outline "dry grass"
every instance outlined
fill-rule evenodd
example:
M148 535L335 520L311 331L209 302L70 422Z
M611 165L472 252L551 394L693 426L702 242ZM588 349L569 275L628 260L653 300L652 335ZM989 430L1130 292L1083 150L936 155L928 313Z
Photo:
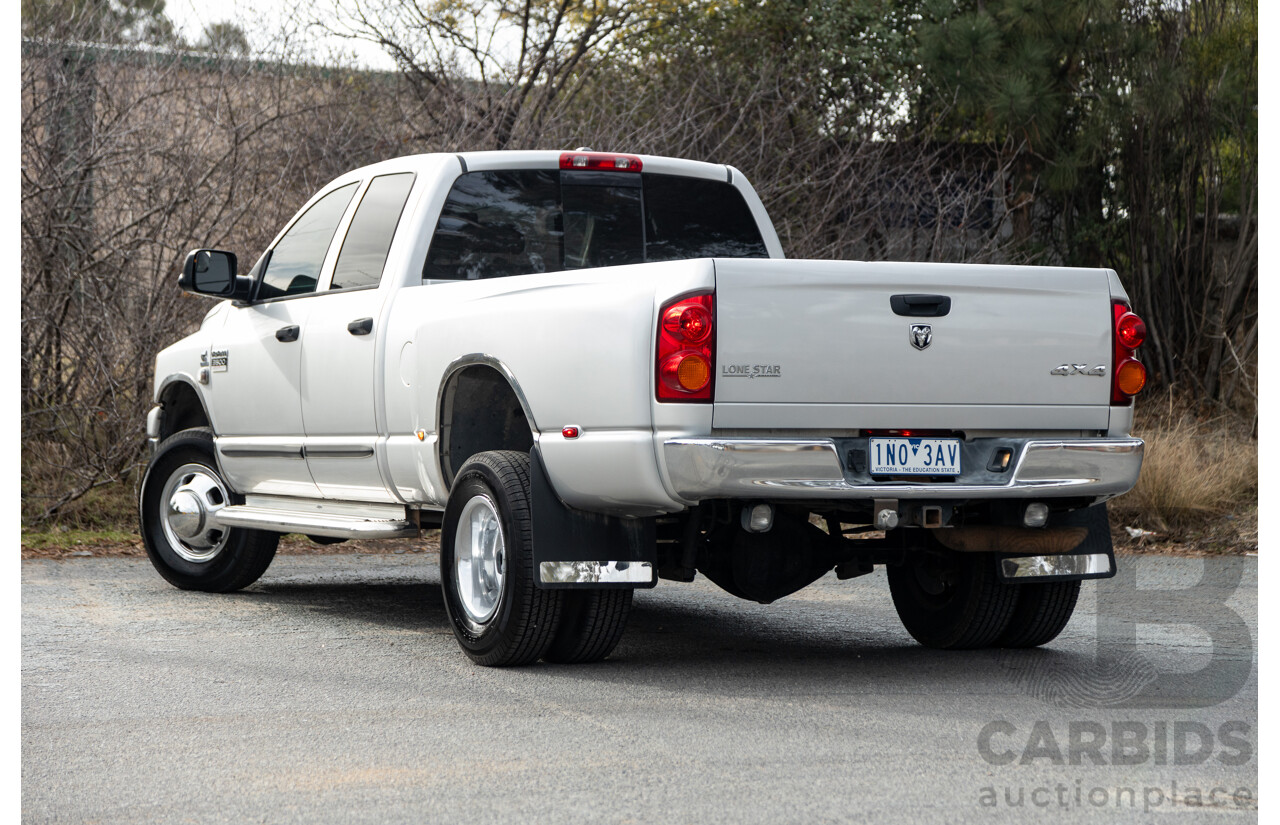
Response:
M1155 532L1170 538L1217 531L1223 521L1244 523L1256 518L1258 485L1257 441L1250 435L1248 425L1232 414L1210 414L1179 398L1170 396L1149 402L1140 409L1134 432L1146 441L1145 459L1136 489L1109 504L1113 523Z
M22 452L23 469L22 482L22 525L26 528L81 530L108 530L129 529L137 520L135 473L126 471L120 479L112 480L105 472L102 476L102 482L68 503L62 505L53 519L45 523L44 513L52 504L63 501L75 487L70 469L76 462L76 457L63 445L48 441L33 440L24 442Z

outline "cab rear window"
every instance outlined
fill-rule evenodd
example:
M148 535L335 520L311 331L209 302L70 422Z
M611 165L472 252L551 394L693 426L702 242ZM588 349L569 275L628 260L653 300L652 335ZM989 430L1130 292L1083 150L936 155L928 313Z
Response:
M448 196L434 234L422 276L428 280L464 280L702 257L767 257L767 251L753 216L739 192L729 183L680 176L591 171L507 170L467 173L459 177Z

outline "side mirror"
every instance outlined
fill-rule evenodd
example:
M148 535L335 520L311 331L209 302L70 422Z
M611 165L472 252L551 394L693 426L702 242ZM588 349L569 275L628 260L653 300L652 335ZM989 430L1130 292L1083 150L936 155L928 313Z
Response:
M235 299L247 298L251 283L250 279L237 276L237 259L233 253L209 249L198 249L189 253L184 263L183 271L179 279L179 287L187 292L215 297Z

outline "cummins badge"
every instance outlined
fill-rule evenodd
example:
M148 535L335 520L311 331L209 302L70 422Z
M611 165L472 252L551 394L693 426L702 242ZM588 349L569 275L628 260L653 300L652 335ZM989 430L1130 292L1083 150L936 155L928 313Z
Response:
M923 350L930 345L932 337L932 330L931 325L925 324L915 324L910 327L910 341L913 347L919 350Z

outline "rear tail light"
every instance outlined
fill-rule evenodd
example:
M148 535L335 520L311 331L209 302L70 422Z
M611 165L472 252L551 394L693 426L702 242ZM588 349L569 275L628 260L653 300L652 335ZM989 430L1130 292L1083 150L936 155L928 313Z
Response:
M670 307L663 315L663 330L676 336L681 336L687 343L702 343L711 333L711 312L701 304L683 302Z
M1132 359L1123 362L1117 372L1116 379L1116 385L1122 393L1129 397L1136 395L1142 390L1146 382L1146 371L1144 365L1140 362Z
M632 155L588 152L561 153L559 164L562 170L602 170L636 172L642 171L642 162L640 158Z
M713 396L714 342L714 292L682 297L661 307L657 332L656 375L656 397L661 401L696 402L710 402Z
M1146 332L1145 323L1132 311L1125 301L1113 301L1113 323L1114 335L1111 403L1115 406L1128 406L1132 404L1132 397L1140 392L1146 384L1147 375L1145 367L1137 357L1136 350L1145 340Z
M1146 334L1145 323L1136 315L1131 312L1127 312L1117 320L1116 329L1116 334L1119 341L1122 345L1131 350L1135 350L1144 342Z

